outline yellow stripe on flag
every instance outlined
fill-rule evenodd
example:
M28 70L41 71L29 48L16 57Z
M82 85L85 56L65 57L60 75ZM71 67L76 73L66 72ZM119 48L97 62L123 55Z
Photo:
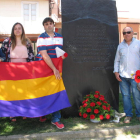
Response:
M62 80L56 80L55 76L53 74L52 76L40 78L34 79L19 80L15 81L11 80L0 81L0 100L4 100L9 101L19 100L32 99L41 97L54 94L61 91L65 90L65 89L62 78L60 79Z

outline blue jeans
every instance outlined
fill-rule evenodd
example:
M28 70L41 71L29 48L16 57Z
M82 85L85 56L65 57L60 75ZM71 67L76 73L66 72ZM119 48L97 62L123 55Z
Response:
M128 116L132 117L133 115L132 110L131 95L130 87L131 87L133 98L135 104L136 110L136 116L139 117L140 117L140 91L138 91L137 86L137 84L134 79L128 78L126 78L120 77L122 81L123 82L119 82L120 87L123 99L124 112L126 113L126 116Z
M57 112L52 113L52 117L51 121L55 123L56 122L60 121L61 115L59 111L55 111Z

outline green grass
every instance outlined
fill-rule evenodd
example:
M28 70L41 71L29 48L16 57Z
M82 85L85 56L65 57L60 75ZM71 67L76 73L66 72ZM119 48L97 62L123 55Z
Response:
M101 123L97 124L92 123L88 120L86 120L82 118L78 117L72 118L68 118L66 119L62 118L61 120L65 125L65 129L60 130L55 127L55 126L51 124L51 115L48 115L47 117L47 121L43 123L39 122L39 118L28 118L25 120L24 120L20 117L18 117L16 122L11 122L9 118L0 118L0 136L4 136L22 134L28 134L50 132L57 132L70 131L87 130L91 129L108 128L113 128L117 127L126 126L137 125L138 123L138 122L135 118L135 116L132 120L130 124L124 124L123 121L124 118L121 119L120 123L111 123L107 120L103 120ZM123 112L123 107L122 98L120 94L119 108L119 112ZM133 105L134 107L134 104Z

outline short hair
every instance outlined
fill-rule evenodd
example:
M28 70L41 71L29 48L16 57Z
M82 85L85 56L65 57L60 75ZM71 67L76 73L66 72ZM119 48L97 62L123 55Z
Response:
M48 17L44 19L42 23L44 27L44 23L48 22L52 22L54 25L54 20L52 18Z
M123 29L123 32L125 28L129 27L133 33L133 28L128 26Z

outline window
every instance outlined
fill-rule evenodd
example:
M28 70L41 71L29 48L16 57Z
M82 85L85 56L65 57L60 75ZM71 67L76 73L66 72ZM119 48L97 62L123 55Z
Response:
M23 2L23 20L26 21L36 21L37 19L37 3L35 2Z

